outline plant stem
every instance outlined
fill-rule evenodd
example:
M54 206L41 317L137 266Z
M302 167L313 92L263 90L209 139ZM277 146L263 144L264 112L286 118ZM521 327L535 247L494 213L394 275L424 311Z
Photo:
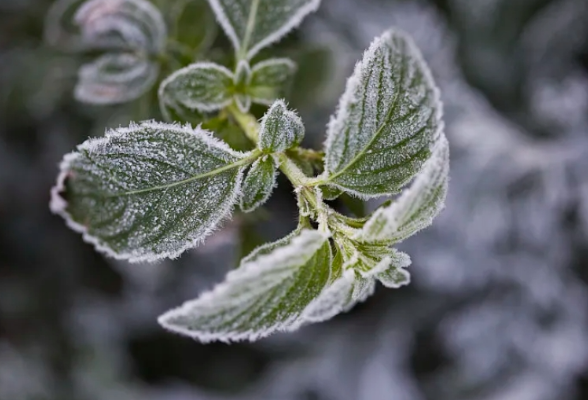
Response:
M243 113L236 105L231 104L227 109L241 127L248 138L257 145L259 138L259 133L260 125L254 116L248 113ZM288 157L285 153L278 153L277 156L280 162L280 169L292 183L296 187L303 187L307 185L308 178L300 169L293 160ZM307 191L312 193L312 197L315 197L311 190Z
M312 161L321 161L321 163L324 159L324 152L311 149L308 149L300 147L298 147L287 150L288 153L295 154L299 157L302 158Z

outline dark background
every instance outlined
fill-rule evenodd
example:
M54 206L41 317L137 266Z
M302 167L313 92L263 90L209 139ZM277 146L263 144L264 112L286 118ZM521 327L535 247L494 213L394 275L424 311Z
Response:
M149 265L128 264L104 258L48 210L49 193L62 155L82 141L131 120L158 118L157 108L140 100L123 106L99 107L76 103L72 95L77 69L90 55L70 54L43 44L43 24L51 0L0 0L0 400L193 400L216 399L321 400L550 400L588 399L588 0L456 0L430 1L324 0L319 12L308 17L301 29L270 50L296 58L300 65L290 104L299 110L307 127L308 145L319 149L327 122L355 61L374 36L394 25L410 33L421 48L443 93L447 134L452 148L452 173L447 208L433 226L400 246L413 257L411 285L396 291L379 287L374 296L348 313L291 334L279 334L253 344L202 344L164 331L156 322L157 315L210 287L260 240L277 238L291 229L297 216L291 189L284 180L265 210L254 217L237 216L202 247L186 253L178 260ZM219 30L213 46L214 54L231 54L226 39ZM164 13L169 2L156 1ZM358 204L340 205L357 211Z

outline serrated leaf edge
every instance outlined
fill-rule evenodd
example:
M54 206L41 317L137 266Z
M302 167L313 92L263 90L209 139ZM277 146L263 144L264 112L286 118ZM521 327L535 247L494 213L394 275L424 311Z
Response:
M432 224L433 220L437 214L443 210L448 188L449 158L449 144L443 132L434 147L432 155L425 163L421 171L415 178L411 186L403 191L399 197L387 207L379 208L368 220L362 229L357 229L353 239L365 241L392 240L399 242L415 234L421 230ZM367 234L370 226L383 214L389 214L388 220L395 220L394 215L408 202L410 205L414 193L426 187L431 183L427 181L428 176L424 173L431 168L442 181L440 188L442 192L442 198L438 208L435 211L434 215L428 218L427 223L409 235L401 238L393 237L394 233L398 233L399 226L390 227L384 232L377 236Z
M443 106L439 89L435 83L433 76L422 54L410 36L400 29L394 28L386 31L381 35L373 40L369 47L363 54L362 58L355 64L354 71L347 81L345 90L339 101L336 111L327 125L327 136L324 145L325 149L329 149L337 134L343 129L345 122L345 118L349 114L346 110L346 105L352 103L353 98L353 94L361 84L361 77L366 71L365 65L368 65L378 49L382 44L392 39L394 35L401 37L407 43L407 53L411 55L422 70L425 82L432 88L434 102L438 104L435 115L435 118L439 123L433 136L437 138L444 132L443 110ZM367 200L371 198L380 197L385 194L370 195L342 186L330 180L342 173L353 164L360 155L356 155L342 170L334 174L329 173L328 157L325 157L325 172L319 177L324 181L361 199Z
M133 263L140 262L152 262L164 258L176 258L185 251L196 246L212 233L223 219L229 218L232 210L238 199L240 192L244 167L237 175L237 180L234 192L226 207L217 213L217 218L209 229L204 232L199 238L187 243L178 250L161 253L149 253L138 256L132 253L118 253L100 242L100 239L90 234L85 226L73 220L71 216L66 210L68 203L61 195L65 190L65 181L68 177L70 164L80 156L80 151L85 150L90 152L98 146L107 143L111 137L121 137L143 127L155 129L171 129L196 136L212 147L216 147L228 152L235 157L244 158L246 154L232 149L227 144L212 136L212 134L199 126L194 129L188 124L182 126L178 124L170 124L151 121L144 121L138 124L132 123L127 127L108 129L104 137L92 138L77 146L76 151L66 154L60 164L56 185L51 188L49 207L52 213L60 216L66 221L66 225L76 232L81 233L84 241L92 245L99 251L115 259L128 261Z
M163 80L159 86L158 91L158 96L163 115L167 118L165 109L164 104L170 104L166 101L166 97L164 94L165 87L179 76L190 72L194 70L210 68L218 71L222 73L232 81L234 80L234 75L232 71L221 65L211 62L198 62L189 65L176 71ZM197 106L193 107L186 107L203 112L211 112L219 110L231 104L233 100L233 96L229 96L224 102L214 104L197 102Z
M290 31L298 26L307 15L315 11L319 8L321 0L313 0L305 6L300 8L297 13L292 16L282 27L248 50L245 58L250 59L255 55L263 48L268 46L278 41ZM208 0L208 1L216 16L217 20L224 30L229 39L233 45L236 52L239 53L242 45L239 40L236 33L228 19L219 0ZM260 0L251 0L255 2ZM248 20L252 17L249 15Z
M158 317L158 323L167 330L194 338L204 343L218 340L226 343L245 340L254 341L280 331L291 331L299 328L305 322L301 317L304 311L297 318L291 318L283 322L278 326L266 331L250 331L232 334L222 337L218 335L190 330L167 322L167 320L184 315L190 311L194 304L199 303L214 302L215 297L229 290L232 284L227 281L233 277L238 277L243 274L260 273L271 271L277 260L286 260L298 254L298 249L292 245L277 248L270 253L262 255L240 265L237 269L230 271L222 282L209 291L205 292L195 299L187 301L179 307L170 310ZM329 233L307 229L303 229L292 239L292 243L297 242L306 242L310 239L303 237L310 235L316 236L316 239L310 242L317 247L309 254L309 259L319 250L330 237Z

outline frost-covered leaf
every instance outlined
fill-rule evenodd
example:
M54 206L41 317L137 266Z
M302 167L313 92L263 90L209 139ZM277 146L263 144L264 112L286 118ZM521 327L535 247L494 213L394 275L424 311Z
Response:
M206 112L218 110L230 104L232 100L232 96L231 89L233 85L233 76L232 72L222 66L208 62L201 62L190 65L175 72L164 80L161 84L159 90L159 96L162 106L168 104L174 105L178 104L186 108L199 111Z
M271 152L282 152L300 143L304 137L305 131L302 121L296 113L287 109L286 104L281 100L277 100L271 106L262 119L261 123L258 146L264 151Z
M219 21L240 57L249 59L263 48L277 41L298 25L306 15L318 9L321 0L208 0Z
M132 54L121 53L123 54L105 54L93 62L80 67L78 80L75 90L76 99L83 102L95 104L112 104L126 102L138 98L153 85L157 77L159 69L158 65Z
M326 178L329 183L334 184L360 197L369 197L397 193L420 169L430 154L430 148L442 130L442 106L432 77L418 50L410 39L403 34L395 31L388 31L374 41L356 66L353 75L349 78L345 92L341 98L337 113L329 122L325 160Z
M321 293L304 311L302 318L309 322L319 322L327 320L342 312L346 312L358 303L364 301L374 293L376 278L385 286L391 288L397 288L406 285L410 282L410 276L404 268L410 266L410 256L394 249L386 248L386 255L371 271L358 271L354 269L357 257L345 261L341 251L337 252L333 258L331 280Z
M251 95L253 102L270 106L276 99L284 97L291 81L296 70L296 64L292 61L286 58L278 58L265 60L255 65L252 69L250 82L247 89L249 95Z
M411 236L420 230L430 225L437 214L442 210L447 193L449 166L449 146L446 138L443 134L436 144L431 157L425 164L424 168L417 177L411 187L405 190L400 197L389 205L380 208L371 216L357 236L359 240L368 242L383 240L393 242L399 242Z
M392 249L390 255L385 259L386 263L380 263L378 267L372 273L383 285L389 288L398 288L402 286L410 284L410 274L404 269L411 265L411 258L406 254L395 249Z
M197 339L204 342L215 341L255 340L279 331L288 331L296 329L305 321L300 317L306 308L320 293L329 280L331 260L331 253L328 234L313 230L301 230L300 232L268 246L264 246L243 260L239 268L230 272L223 283L219 284L211 291L203 294L195 300L187 302L182 306L161 316L158 321L166 328Z
M80 7L75 16L75 22L80 27L82 41L87 48L112 49L139 50L152 54L158 54L164 50L167 37L167 31L165 23L159 10L146 0L89 0Z
M272 156L264 156L255 161L244 180L241 197L241 209L245 212L251 212L266 202L269 198L276 184L277 172L277 166Z
M243 169L253 158L234 151L202 129L159 123L146 122L108 131L105 137L86 141L63 159L57 185L52 189L51 209L65 218L69 226L84 235L84 239L115 258L133 261L151 261L165 257L177 257L186 249L194 246L212 232L216 225L229 214L238 197Z

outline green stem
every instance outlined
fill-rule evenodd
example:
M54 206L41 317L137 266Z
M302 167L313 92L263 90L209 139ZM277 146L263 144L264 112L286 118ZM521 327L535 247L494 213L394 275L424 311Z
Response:
M243 113L235 104L231 104L227 109L241 127L248 138L257 145L259 138L259 132L260 126L256 118L252 115L248 113ZM278 153L277 156L280 162L280 169L292 183L296 187L302 187L307 185L308 178L300 169L293 160L288 157L285 153Z
M311 161L318 161L322 162L324 159L324 152L315 150L302 148L301 147L297 147L292 149L287 150L287 153L294 154L299 157Z

